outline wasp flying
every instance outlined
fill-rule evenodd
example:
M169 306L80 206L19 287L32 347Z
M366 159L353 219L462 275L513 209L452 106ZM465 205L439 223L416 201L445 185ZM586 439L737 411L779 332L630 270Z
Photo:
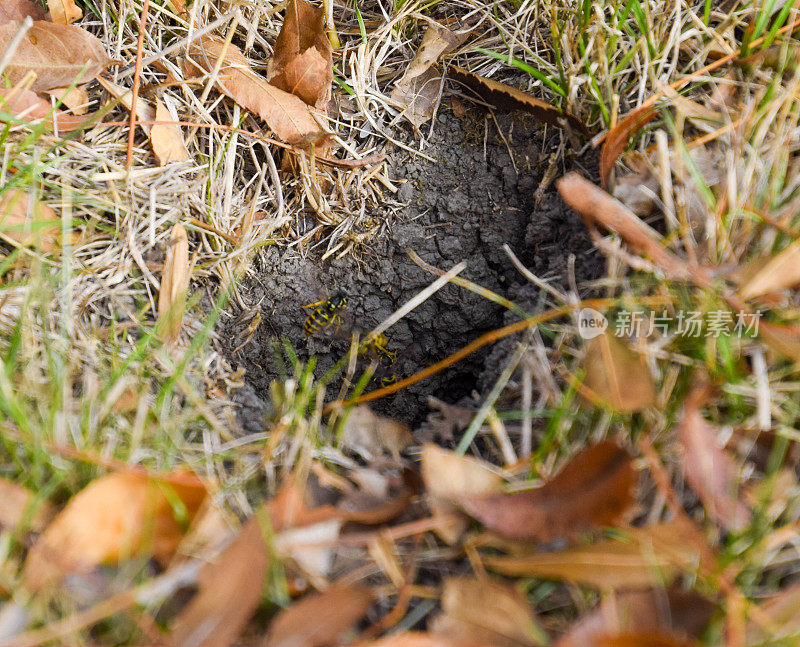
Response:
M307 318L304 325L304 331L307 336L313 335L321 331L338 328L342 322L339 312L343 310L347 307L347 298L339 294L332 297L302 307L305 308L315 308Z

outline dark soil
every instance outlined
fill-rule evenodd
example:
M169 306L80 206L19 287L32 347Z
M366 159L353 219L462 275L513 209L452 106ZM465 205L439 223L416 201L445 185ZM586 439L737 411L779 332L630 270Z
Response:
M407 206L375 216L390 219L386 235L372 242L363 254L322 263L314 257L303 258L296 250L271 248L256 263L257 280L243 288L246 302L260 305L262 322L252 340L231 358L245 367L248 387L242 394L242 425L259 429L270 382L280 375L273 350L275 338L288 337L301 359L315 354L318 358L316 375L320 376L348 351L350 330L369 331L436 278L411 261L405 250L411 248L429 264L445 270L464 260L468 268L460 275L511 299L529 312L537 310L540 293L515 270L502 248L506 242L533 273L565 286L569 254L575 254L577 282L600 277L604 263L593 250L581 219L564 205L552 183L536 200L534 196L563 135L522 115L497 115L504 142L492 117L476 109L460 119L447 109L440 112L424 152L439 161L435 163L398 151L388 153L392 177L403 184L396 198ZM400 377L407 376L456 351L480 335L518 318L498 305L464 289L449 284L386 332L391 348L399 354L393 371ZM424 418L428 394L452 403L476 390L484 392L503 368L503 347L480 351L450 369L399 392L395 400L374 403L377 410L415 425ZM349 297L344 323L337 334L306 336L302 327L308 312L300 306L337 294ZM569 153L569 144L555 175L576 169L590 177L596 176L596 158L593 152L581 158ZM221 336L229 354L241 341L234 323ZM332 398L339 390L335 381L327 394Z

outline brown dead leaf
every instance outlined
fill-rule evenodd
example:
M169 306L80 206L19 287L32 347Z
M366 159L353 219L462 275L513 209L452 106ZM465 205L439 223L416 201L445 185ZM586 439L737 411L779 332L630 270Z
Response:
M136 472L108 474L96 480L74 496L44 532L28 554L23 571L24 584L32 591L56 584L67 574L85 574L101 564L114 563L136 555L152 555L161 562L166 562L176 550L184 534L182 522L190 522L207 496L206 487L201 480L187 474L176 474L155 479ZM178 520L172 504L177 500L181 502L186 519Z
M48 95L59 102L75 115L86 115L88 111L88 107L90 102L88 93L85 87L79 86L71 88L58 88L48 91Z
M57 248L60 230L60 221L54 210L47 205L37 202L31 203L29 193L18 189L12 189L0 194L0 233L24 246L39 245L44 252L50 252Z
M699 553L693 548L684 528L674 522L627 530L623 538L606 540L553 553L535 553L483 558L483 564L491 570L511 577L537 577L561 580L583 584L605 590L609 589L620 590L658 586L673 579L679 571L694 569Z
M254 516L249 519L238 535L214 562L210 563L201 571L198 582L199 591L179 615L172 627L170 644L174 647L227 647L235 641L259 604L269 561L267 548L258 519Z
M448 71L448 77L471 89L485 102L494 106L499 109L512 111L517 110L531 114L541 121L562 128L564 120L573 128L587 137L590 133L588 127L576 116L518 89L500 82L474 74L456 66L451 66Z
M180 333L182 327L186 295L188 289L190 273L188 240L185 228L178 222L173 227L167 247L158 304L159 333L162 339L172 341L176 340Z
M592 392L587 397L599 399L603 403L619 411L630 413L652 407L655 403L655 388L651 374L642 355L634 351L624 342L607 330L588 342L583 364L586 374L582 385Z
M263 647L323 647L340 644L340 640L365 614L372 602L372 594L368 588L359 586L334 585L323 592L309 595L277 614L270 624L268 633L262 644Z
M414 442L410 428L405 424L395 420L375 414L367 405L356 405L350 412L344 424L341 443L343 447L359 453L367 460L374 460L385 452L391 454L394 458L399 459L400 452Z
M631 136L655 118L657 111L650 106L643 108L637 108L627 115L611 130L607 133L601 149L600 158L600 175L603 186L608 188L612 172L617 160L625 149Z
M86 83L94 79L110 62L102 42L90 33L76 26L58 24L42 21L36 21L20 43L5 70L5 75L13 86L19 83L27 73L34 72L37 76L30 89L36 92L67 86L77 79L82 83ZM8 49L21 24L16 21L0 25L0 52Z
M612 636L601 636L596 638L594 642L594 646L599 647L698 647L699 643L694 640L677 637L647 633L629 633Z
M714 605L707 599L695 593L674 588L669 590L659 589L649 589L622 591L606 597L598 608L575 623L566 634L556 642L555 647L595 647L601 641L631 632L681 639L699 638L712 616Z
M45 21L49 19L47 13L39 3L31 0L3 0L0 4L0 24L13 21L21 21L30 16L34 21Z
M460 496L458 500L463 509L489 529L507 537L518 539L532 539L545 542L566 537L571 538L583 532L606 526L618 525L626 521L633 511L637 474L633 466L633 458L627 450L612 442L606 441L592 446L578 454L554 477L539 488L507 494L497 494L486 496Z
M431 67L441 56L462 44L466 38L467 34L458 34L438 25L429 25L417 52L403 76L396 84L391 94L391 100L404 107L403 116L417 129L431 118L440 92L442 74Z
M716 430L702 417L700 408L707 397L703 389L699 388L686 400L678 427L678 437L682 446L682 463L686 480L701 500L711 519L725 528L733 530L741 529L747 522L751 513L737 494L737 489L739 481L737 468L731 457L718 443Z
M460 455L432 444L426 444L421 451L421 476L427 490L429 505L435 518L448 515L457 510L454 501L463 496L482 497L502 492L502 478L491 466L476 459ZM439 526L436 532L447 543L454 544L466 528L468 520L445 526Z
M175 162L181 162L189 160L190 156L184 142L181 127L176 125L153 124L150 134L150 138L154 153L160 166ZM173 121L173 117L162 101L157 99L156 102L155 121L162 122Z
M328 136L314 118L307 105L299 98L272 85L251 69L246 59L237 47L229 45L226 51L224 41L214 35L207 35L200 42L194 44L190 52L191 62L205 71L212 71L219 58L225 56L215 83L221 91L245 108L261 117L279 138L291 144L308 145L322 142Z
M433 620L431 628L435 633L466 641L480 639L497 647L533 647L547 643L547 637L537 625L537 620L526 597L515 588L502 582L485 579L451 578L445 581L442 599L442 613Z
M596 224L618 233L635 251L645 254L671 278L684 280L690 278L690 269L685 261L663 247L660 235L636 216L620 202L576 172L571 172L556 181L556 185L564 201L573 209L582 215L588 226ZM696 277L702 272L699 268L694 268L691 273Z
M37 502L35 494L26 488L5 479L0 479L0 529L7 532L13 532L25 521L26 527L35 532L41 532L55 513L52 507L48 502Z
M43 118L64 133L79 127L86 121L87 116L70 115L60 111L53 111L51 104L32 91L15 88L10 89L0 88L0 112L5 112L18 119L28 122L35 122Z
M746 280L741 287L739 294L744 299L748 299L794 287L800 282L800 241L795 241L782 251L771 258Z
M54 23L63 24L70 24L83 17L83 11L75 4L74 0L47 0L48 7L51 19Z
M331 97L331 85L333 78L332 48L325 29L325 14L323 8L317 8L304 0L290 0L286 7L284 22L274 48L274 56L270 59L267 69L267 78L271 84L302 99L307 104L319 107L326 105Z
M774 351L800 365L800 327L784 324L775 324L761 320L758 326L758 334L769 347Z

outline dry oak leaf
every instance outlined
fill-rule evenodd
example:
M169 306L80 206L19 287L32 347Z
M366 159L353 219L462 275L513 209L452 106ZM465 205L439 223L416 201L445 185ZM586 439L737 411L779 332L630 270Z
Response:
M198 578L199 591L181 612L173 625L169 643L174 647L227 647L235 642L260 602L269 561L267 548L258 518L254 516L247 521L238 535L221 553L215 560L204 567Z
M304 0L290 0L286 8L284 22L275 44L273 57L269 61L267 69L267 78L271 84L302 99L307 104L319 107L326 105L331 97L331 86L333 79L332 47L325 30L325 14L323 8L317 8Z
M151 555L164 564L173 555L184 534L183 523L191 522L207 495L206 485L199 479L183 472L154 478L138 472L121 472L106 475L94 481L73 497L40 537L29 553L24 566L23 578L28 589L34 591L51 584L56 584L67 574L85 574L101 564L114 563L136 555ZM176 518L177 507L185 519Z
M70 24L83 17L83 11L75 4L74 0L47 0L48 7L51 19L54 23L63 24Z
M458 500L462 508L489 529L512 539L531 539L545 542L566 537L573 537L583 532L607 526L619 525L627 520L633 511L637 478L631 454L615 443L606 441L587 448L572 459L556 476L540 487L519 492L478 497L461 495Z
M482 561L486 567L498 573L513 577L534 577L561 580L582 584L604 590L621 590L659 586L674 579L679 571L690 571L695 569L699 557L698 550L692 547L692 539L688 537L686 529L675 521L642 528L629 528L621 539L611 539L558 552L536 552L494 557L490 556L484 557Z
M576 116L518 89L508 85L473 73L456 66L451 66L448 72L448 77L462 84L472 90L485 102L503 110L517 110L529 113L541 121L559 127L563 126L562 120L578 131L587 136L590 134L588 127Z
M16 49L4 73L12 85L19 83L27 73L34 72L37 76L30 89L36 92L67 86L77 79L79 83L86 83L94 79L110 62L102 42L85 30L73 25L63 25L42 21L35 21ZM0 25L0 51L7 50L22 23L15 21Z
M173 341L179 336L182 327L186 296L191 270L189 260L189 250L187 234L185 229L179 221L173 227L167 246L166 256L159 294L158 306L159 334L162 339Z
M598 399L606 405L623 412L637 412L655 405L655 388L652 376L646 364L644 356L634 351L623 341L606 330L601 334L588 342L583 362L585 377L582 386L589 390L590 399Z
M12 21L21 21L30 16L34 21L46 21L49 17L43 7L36 2L29 0L3 0L0 4L0 24Z
M445 581L442 599L442 613L432 621L431 629L436 633L464 640L481 639L497 647L533 647L550 643L546 635L539 627L527 598L514 587L502 582L489 579L451 578Z
M422 447L421 458L421 475L428 494L428 503L434 516L440 518L446 515L450 515L458 509L453 503L463 496L478 497L501 493L502 489L502 478L490 464L442 448L434 444L427 444ZM447 544L454 544L467 527L467 518L445 525L438 525L436 532Z
M13 117L28 122L32 122L44 119L64 133L77 128L87 121L87 116L73 115L67 114L61 111L54 111L50 103L33 92L19 88L6 89L0 87L0 113L7 113ZM0 116L0 121L6 120Z
M457 34L437 25L429 25L417 52L403 76L396 84L391 94L391 99L404 107L403 116L417 129L432 117L440 92L442 74L431 67L444 54L459 46L466 38L467 34Z
M739 483L738 470L732 458L717 442L717 433L713 426L703 418L700 409L706 397L703 389L698 389L689 396L684 405L678 427L678 437L682 446L682 462L686 481L698 495L709 515L716 523L730 530L741 530L750 519L750 512L737 493L737 487Z
M323 647L340 644L340 640L364 615L372 603L372 594L368 588L361 586L334 585L320 593L310 594L278 613L272 621L262 647Z
M322 142L328 135L317 122L306 104L298 97L272 85L251 69L246 59L238 48L232 45L225 46L225 42L216 36L208 35L202 39L200 43L195 43L190 51L190 59L193 64L207 71L213 70L220 57L224 57L215 83L222 92L238 103L244 108L256 114L267 123L279 138L291 144L308 145Z
M76 115L86 115L90 101L88 93L85 87L78 86L71 88L58 88L48 91L47 94L55 100L59 102L71 112Z
M57 248L60 230L60 221L54 210L47 205L37 202L31 203L29 193L18 189L12 189L0 194L0 233L24 246L39 245L43 251L50 252Z

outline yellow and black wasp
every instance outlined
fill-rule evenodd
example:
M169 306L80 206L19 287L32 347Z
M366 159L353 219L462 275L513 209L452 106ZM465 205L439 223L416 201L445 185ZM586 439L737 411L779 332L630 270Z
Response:
M397 357L397 352L390 349L388 340L384 334L379 334L362 345L360 352L363 355L372 355L378 366L375 374L372 380L379 382L381 388L390 386L398 381L398 378L394 371L394 367ZM392 400L396 396L396 392L387 396L387 400Z
M304 325L304 331L307 336L313 335L319 332L338 329L342 322L341 317L339 313L347 307L347 298L340 294L334 296L320 301L302 306L304 308L315 308L307 318Z

